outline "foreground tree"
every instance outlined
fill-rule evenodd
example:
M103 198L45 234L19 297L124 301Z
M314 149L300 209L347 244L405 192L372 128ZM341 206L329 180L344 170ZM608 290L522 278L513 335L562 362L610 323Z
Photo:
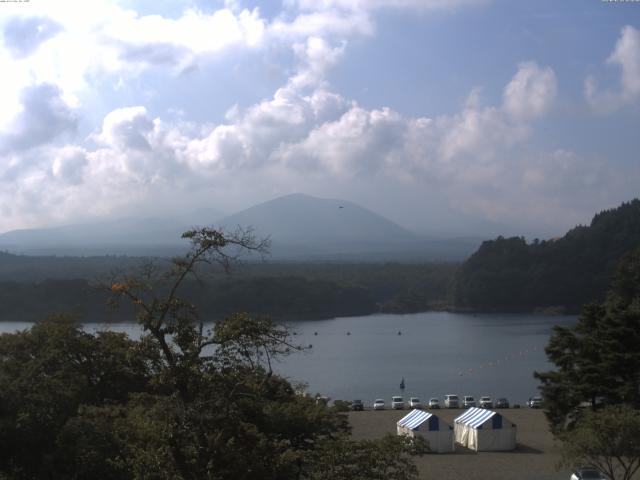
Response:
M555 433L559 433L572 427L582 414L580 406L586 404L594 411L601 405L627 404L640 407L640 248L625 256L611 283L611 288L603 305L587 305L577 324L572 327L556 327L546 350L548 358L558 368L553 371L534 374L542 383L541 389L545 404L545 412Z
M599 468L610 480L630 480L640 468L640 413L627 405L606 406L598 412L587 411L572 431L561 434L563 462L566 466L574 467L578 465L593 465Z
M197 229L183 235L193 243L188 255L175 259L163 283L158 284L155 269L147 268L143 275L118 277L108 286L116 302L127 298L134 306L144 335L136 342L116 333L91 335L82 331L79 325L63 321L46 322L22 333L0 337L0 448L0 478L29 479L49 478L76 479L104 478L111 480L140 479L308 479L330 478L325 469L329 459L337 472L356 469L367 472L367 479L413 479L417 474L409 455L420 452L405 438L392 437L378 442L353 442L346 437L349 430L346 416L295 392L290 383L273 372L272 363L279 357L299 349L289 341L289 331L265 319L254 319L245 314L233 314L207 331L194 306L179 297L180 287L188 276L197 276L199 266L215 264L227 269L240 251L264 252L267 245L243 230L229 234L209 229ZM332 455L343 447L351 455Z

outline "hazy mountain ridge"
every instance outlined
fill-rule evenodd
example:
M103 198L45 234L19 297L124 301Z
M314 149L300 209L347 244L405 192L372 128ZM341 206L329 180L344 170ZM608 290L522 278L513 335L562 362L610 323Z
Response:
M415 233L372 211L347 200L317 198L303 194L291 194L256 205L221 219L203 213L191 215L191 222L184 219L132 218L51 228L16 230L0 235L0 248L11 252L35 255L103 255L170 256L182 252L186 245L180 238L181 233L195 225L212 225L232 230L239 226L253 228L256 236L271 238L271 257L280 260L386 261L391 260L463 260L480 244L480 238L448 239L437 239Z

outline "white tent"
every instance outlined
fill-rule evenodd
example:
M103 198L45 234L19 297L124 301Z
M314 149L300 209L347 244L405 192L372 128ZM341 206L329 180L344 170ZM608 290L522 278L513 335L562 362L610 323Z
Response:
M494 411L477 408L471 408L454 420L454 429L455 441L470 449L477 451L495 451L514 450L516 446L516 425L507 420L500 414Z
M454 451L453 431L451 426L440 420L436 415L425 411L415 409L397 422L397 431L398 435L407 435L413 437L418 435L424 438L428 442L430 450L438 453Z

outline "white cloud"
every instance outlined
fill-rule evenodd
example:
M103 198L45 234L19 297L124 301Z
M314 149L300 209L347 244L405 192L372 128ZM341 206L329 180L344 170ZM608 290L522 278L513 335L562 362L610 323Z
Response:
M294 4L303 9L312 10L319 10L337 8L352 10L373 10L383 8L405 9L426 10L452 10L457 8L475 6L488 3L488 0L289 0L286 2L290 5Z
M72 219L82 215L98 215L126 211L126 215L190 206L198 202L249 202L292 191L315 191L321 195L343 186L346 193L355 185L373 200L398 196L429 201L498 220L520 219L529 216L544 223L554 205L567 205L564 216L572 216L571 195L582 198L587 187L595 197L612 182L602 165L566 149L532 155L528 142L537 122L553 111L558 86L553 69L530 62L519 64L513 77L506 82L501 101L484 106L478 89L473 89L461 111L435 116L407 116L385 106L366 108L332 90L326 78L333 67L344 58L352 36L374 34L374 16L380 9L405 8L413 11L446 10L475 5L482 1L406 0L334 0L289 2L289 9L268 22L257 10L244 10L231 0L225 8L206 13L192 8L171 17L139 14L108 1L89 2L38 5L38 15L28 9L0 21L5 37L0 53L0 71L12 71L0 93L0 151L4 152L0 169L0 230ZM136 89L136 97L127 97L123 90L143 72L169 76L228 53L255 48L286 49L297 64L274 94L249 106L233 105L222 124L182 122L180 114L168 117ZM608 62L623 67L619 99L637 97L637 31L627 26ZM87 139L73 136L91 100L98 98L106 112ZM119 80L118 103L103 98L104 78ZM610 93L594 91L599 98ZM210 92L202 91L202 103Z
M590 76L585 80L584 93L587 100L593 109L602 113L612 112L626 105L634 104L640 96L640 31L628 25L622 28L621 33L614 50L607 59L607 64L619 66L621 70L620 85L618 91L608 89L600 90L594 77Z
M57 23L45 17L10 17L4 26L3 33L3 41L4 45L11 53L14 58L22 58L27 56L36 51L40 44L53 37L61 31L61 26Z
M11 120L5 130L0 136L0 153L6 154L10 152L25 150L50 142L63 133L75 130L77 120L75 113L62 97L62 93L57 86L45 83L25 87L20 94L20 110Z
M547 113L552 105L557 93L557 83L554 71L549 67L541 68L534 62L520 63L518 71L506 87L504 93L504 108L514 119L525 120L539 117Z

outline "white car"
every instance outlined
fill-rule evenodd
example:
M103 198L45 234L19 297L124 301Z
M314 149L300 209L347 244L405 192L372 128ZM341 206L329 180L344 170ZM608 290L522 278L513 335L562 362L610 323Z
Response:
M403 410L405 406L404 402L403 397L399 396L393 396L392 399L391 405L392 409L396 409Z
M459 408L459 399L457 395L453 394L446 394L444 398L444 404L445 408Z
M466 395L468 396L464 396L463 403L463 408L467 408L476 407L476 403L474 397L472 396Z
M482 408L489 409L493 408L493 403L490 396L481 396L479 402L479 407Z
M411 397L409 401L409 407L415 409L422 409L422 405L418 397Z
M431 398L428 403L428 408L431 409L439 409L440 407L439 399L435 398Z
M385 408L385 403L383 399L376 399L373 404L373 410L384 410Z

